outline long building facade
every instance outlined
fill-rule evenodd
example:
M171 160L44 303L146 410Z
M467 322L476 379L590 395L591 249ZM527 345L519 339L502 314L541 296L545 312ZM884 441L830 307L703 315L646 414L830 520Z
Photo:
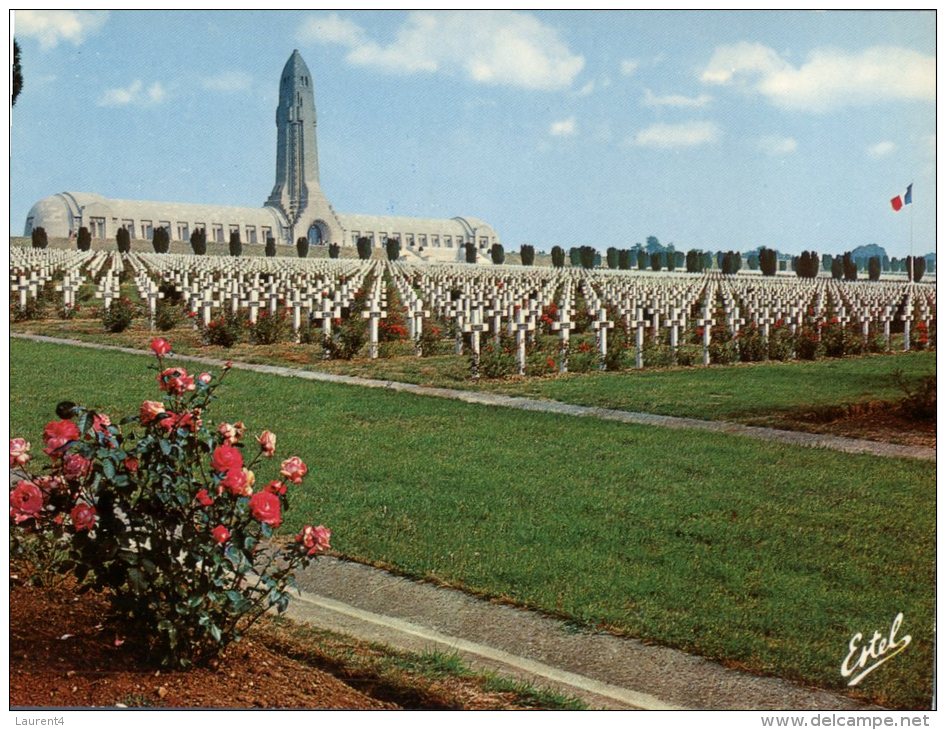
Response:
M245 244L264 244L271 236L279 245L288 246L303 236L313 245L330 244L353 245L363 236L380 248L391 238L400 241L402 252L417 254L428 260L464 261L464 245L472 242L481 253L500 241L496 232L487 222L468 216L440 219L336 213L320 186L317 141L317 121L311 73L298 51L294 51L283 69L276 115L277 139L276 179L271 194L262 209L169 202L110 199L94 193L64 192L47 197L34 204L27 217L24 234L29 236L34 228L43 227L49 237L73 236L81 226L88 228L93 238L110 239L124 226L134 239L152 239L155 228L167 228L171 240L188 241L193 230L204 229L208 241L226 243L235 230Z

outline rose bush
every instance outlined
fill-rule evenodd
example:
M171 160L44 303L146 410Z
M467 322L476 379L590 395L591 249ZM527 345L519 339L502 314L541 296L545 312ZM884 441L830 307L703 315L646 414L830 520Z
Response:
M10 439L10 465L27 474L10 489L11 527L20 535L28 531L47 543L62 546L66 554L58 568L75 575L82 590L104 590L126 630L148 637L153 654L165 665L184 666L213 657L269 609L286 610L296 570L330 547L327 527L308 525L282 548L269 539L282 522L291 491L300 489L308 468L297 455L283 460L279 472L286 481L273 481L255 492L254 465L275 455L276 436L267 430L257 439L252 459L244 459L243 423L214 425L207 415L230 365L219 378L205 373L194 379L185 369L163 366L171 346L164 340L154 340L161 401L144 401L136 413L115 424L106 416L72 404L64 411L72 416L49 422L43 432L44 450L50 460L46 476L29 473L31 444L23 438Z

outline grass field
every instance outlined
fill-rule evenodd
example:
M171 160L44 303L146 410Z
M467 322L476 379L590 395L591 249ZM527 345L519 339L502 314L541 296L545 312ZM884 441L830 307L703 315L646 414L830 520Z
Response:
M230 349L200 345L197 333L190 327L180 327L164 335L174 343L176 352L252 362L282 365L364 377L452 388L484 390L514 395L545 398L575 404L695 418L752 421L806 409L903 398L892 374L899 369L908 381L935 373L935 350L801 362L761 362L725 366L653 369L471 381L466 358L450 355L421 358L405 355L375 360L323 361L320 346L290 343L262 346L240 343ZM69 321L52 320L17 323L14 330L145 349L155 333L139 324L120 334L105 334L98 320L80 319Z
M310 466L309 486L294 496L286 532L314 519L333 528L333 546L344 555L562 615L588 627L602 627L691 651L737 666L843 690L839 669L853 633L886 632L895 614L904 612L903 632L914 637L909 649L869 676L856 692L874 701L898 707L928 707L932 689L935 533L935 467L927 462L887 459L784 446L701 432L673 431L545 414L517 412L387 392L308 382L233 371L215 420L242 418L253 435L266 427L277 433L279 455L299 454ZM11 433L36 441L56 402L67 398L116 415L128 413L156 393L148 358L11 340ZM804 365L789 365L796 390L807 387ZM684 381L715 375L713 370L663 374ZM772 391L793 389L787 377ZM274 475L261 468L263 483Z

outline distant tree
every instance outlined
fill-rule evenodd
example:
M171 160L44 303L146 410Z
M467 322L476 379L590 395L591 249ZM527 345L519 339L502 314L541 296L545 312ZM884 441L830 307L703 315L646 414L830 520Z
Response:
M230 231L229 248L230 256L238 257L242 255L242 243L239 230L238 229Z
M661 270L661 257L658 252L650 253L650 261L651 267L653 271L658 272Z
M881 258L878 256L873 256L869 258L868 267L868 277L870 281L878 281L881 274Z
M23 78L20 59L21 52L17 41L14 38L14 57L12 71L12 91L11 106L14 106L21 91L23 86Z
M337 243L333 243L328 246L329 255L330 259L338 259L340 252L340 247Z
M271 237L267 237L265 247L265 255L268 257L275 257L277 252L276 242L275 238Z
M669 251L663 254L663 260L666 267L668 271L674 271L676 267L676 263L675 252Z
M362 236L357 239L356 246L359 259L364 260L370 259L372 254L372 244L371 239L365 236Z
M833 257L829 254L822 254L821 258L821 262L820 269L824 271L830 271L832 266L833 261Z
M475 264L477 260L477 252L475 244L471 242L467 242L465 245L465 259L466 263Z
M45 249L48 245L48 238L45 229L42 227L37 227L32 230L31 235L32 248Z
M831 270L832 278L836 280L842 280L844 272L843 259L841 256L836 256L832 259Z
M388 238L385 242L386 253L389 261L396 261L400 256L400 240L396 238Z
M909 279L912 273L912 281L919 282L926 272L926 261L925 257L917 257L909 256L905 258L906 263L905 270Z
M882 271L890 271L890 257L884 254L881 258L881 265Z
M640 249L637 253L637 266L638 270L643 270L647 268L649 258L646 252Z
M207 248L206 241L206 231L202 228L196 228L191 234L190 239L190 243L192 250L195 255L206 255Z
M716 262L716 267L722 271L724 267L723 268L725 252L721 250L715 254Z
M496 265L500 265L504 263L505 257L504 247L498 243L494 243L490 249L490 255L492 263Z
M700 273L703 269L703 263L702 252L691 248L685 255L685 268L688 273Z
M852 252L844 252L842 259L842 264L844 279L850 281L856 281L858 272L856 263L851 253Z
M660 243L657 237L653 235L646 237L646 251L649 253L659 252L662 248Z
M122 253L126 253L130 252L131 248L130 234L126 227L122 226L116 233L116 243L118 252Z
M297 238L296 244L297 256L300 258L307 258L309 250L309 243L308 238L304 236Z
M568 252L569 255L570 265L574 267L579 267L581 264L581 256L579 247L571 247Z
M674 258L675 268L683 268L685 265L685 253L682 251L677 251L673 253Z
M755 271L759 269L760 261L758 253L750 253L747 259L748 269Z
M591 269L595 267L597 251L592 246L581 246L579 249L579 261L582 268L587 269Z
M760 265L763 275L768 276L774 276L778 270L778 258L776 250L762 247L759 253L760 261Z
M555 245L551 250L552 266L556 268L563 268L565 263L565 252L561 246Z
M535 250L533 246L528 244L523 244L520 248L520 258L522 266L530 266L534 265L535 255Z
M703 255L703 271L712 269L714 260L714 255L710 252L705 252Z
M813 251L803 251L799 257L796 266L796 275L801 278L815 278L817 277L820 264L820 260L817 253Z
M167 228L159 226L154 229L152 240L152 246L155 253L164 254L169 253L170 241L170 237Z
M606 258L607 264L609 269L617 269L619 266L619 254L618 250L614 247L609 247L606 251Z
M631 251L626 249L619 250L618 260L619 268L622 270L630 270L632 266L632 258Z
M77 249L83 251L88 251L91 247L91 235L87 227L84 226L79 229L77 237Z
M721 267L720 265L721 272L725 275L730 275L734 273L733 269L734 261L733 263L732 251L723 253L722 258Z

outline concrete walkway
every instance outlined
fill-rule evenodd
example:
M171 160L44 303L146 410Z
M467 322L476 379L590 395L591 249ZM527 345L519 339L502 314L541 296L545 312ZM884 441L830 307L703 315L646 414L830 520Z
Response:
M323 557L296 577L303 594L291 601L288 616L297 621L405 650L457 653L472 665L548 687L584 700L593 709L668 709L843 710L876 709L841 695L806 687L780 679L741 672L683 652L609 634L576 630L574 626L538 613L476 598L460 591L406 579L369 566Z
M547 400L510 396L493 393L459 390L305 370L297 368L238 362L234 361L232 368L300 379L390 390L424 396L450 399L475 404L582 417L667 428L702 430L797 446L889 457L935 461L935 448L894 444L837 436L751 426L725 421L711 421L576 405ZM140 355L148 353L140 350L45 336L11 333L12 338ZM175 359L215 367L223 367L224 360L199 356L175 354Z

